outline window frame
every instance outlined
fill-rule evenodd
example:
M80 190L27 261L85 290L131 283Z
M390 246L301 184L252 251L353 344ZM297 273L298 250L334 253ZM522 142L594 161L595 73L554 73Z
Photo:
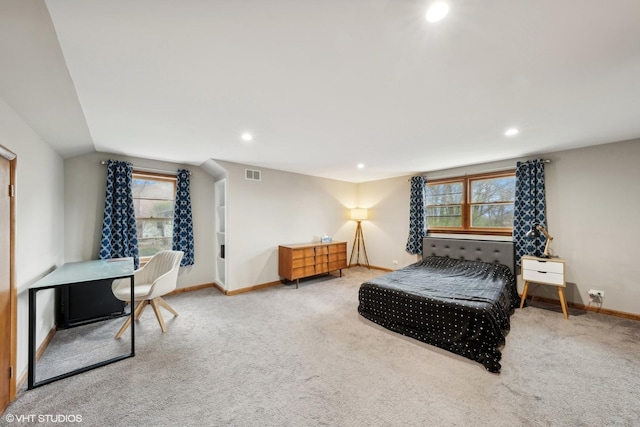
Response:
M173 205L171 220L173 226L175 207L175 201L177 194L177 175L166 174L154 172L147 172L143 170L135 170L135 168L132 172L132 181L136 179L145 179L157 181L168 182L173 182ZM139 256L139 260L141 266L147 263L154 255L149 256ZM137 212L134 212L137 221L138 219ZM153 219L151 218L140 218L143 219ZM133 200L136 200L135 196Z
M508 236L513 236L513 227L507 228L471 227L471 214L472 208L475 204L471 203L471 183L472 181L506 177L513 177L515 181L516 169L509 169L507 170L467 175L444 178L431 180L427 180L425 186L458 182L461 182L463 186L463 194L461 207L462 213L462 227L447 227L443 226L437 227L428 227L428 233L441 234L458 234L481 235ZM425 213L427 207L425 200Z

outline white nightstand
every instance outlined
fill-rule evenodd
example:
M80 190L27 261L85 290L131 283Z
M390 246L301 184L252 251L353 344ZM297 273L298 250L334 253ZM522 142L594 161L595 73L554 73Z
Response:
M564 293L564 289L566 285L565 278L565 260L560 258L540 258L532 256L523 256L521 260L522 271L522 275L524 282L524 287L520 307L523 308L527 294L530 281L531 282L555 286L557 287L564 318L568 320L568 314L566 301Z

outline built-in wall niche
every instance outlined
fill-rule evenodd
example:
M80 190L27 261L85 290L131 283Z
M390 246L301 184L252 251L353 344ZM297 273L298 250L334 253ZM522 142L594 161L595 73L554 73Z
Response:
M215 237L215 261L216 265L215 282L226 291L227 275L227 264L226 260L228 255L226 250L227 234L227 179L221 179L215 182L214 194L215 202Z

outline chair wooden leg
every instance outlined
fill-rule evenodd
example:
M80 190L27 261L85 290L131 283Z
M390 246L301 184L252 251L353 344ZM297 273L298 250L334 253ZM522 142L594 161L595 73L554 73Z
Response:
M151 301L151 305L155 313L163 333L166 332L166 327L164 323L160 309L158 305L157 298L152 300Z
M115 339L119 339L130 325L131 323L131 316L128 316L127 319L123 325L117 333L115 337Z
M139 319L145 308L149 304L149 300L142 300L134 310L134 315L135 321ZM131 321L131 317L127 315L127 319L123 325L117 333L115 337L117 339L119 339L130 325Z
M139 320L145 308L149 303L149 300L142 300L136 308L134 314L134 316L135 320Z
M157 297L156 299L159 304L170 312L175 316L178 316L178 313L161 297Z
M166 332L166 327L160 310L160 306L165 308L175 316L178 316L178 314L165 300L160 297L158 297L150 301L146 300L141 301L135 309L134 314L135 321L139 319L147 305L151 304L160 326L163 333ZM116 335L115 339L119 339L130 325L131 321L130 315L125 322Z

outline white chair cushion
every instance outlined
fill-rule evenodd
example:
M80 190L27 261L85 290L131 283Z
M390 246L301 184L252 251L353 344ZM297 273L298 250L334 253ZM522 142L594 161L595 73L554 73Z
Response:
M114 295L120 300L129 301L131 300L130 293L130 286L129 281L126 281L126 284L120 286L113 291ZM144 299L145 296L148 295L152 287L152 284L138 284L136 283L134 287L134 300Z

